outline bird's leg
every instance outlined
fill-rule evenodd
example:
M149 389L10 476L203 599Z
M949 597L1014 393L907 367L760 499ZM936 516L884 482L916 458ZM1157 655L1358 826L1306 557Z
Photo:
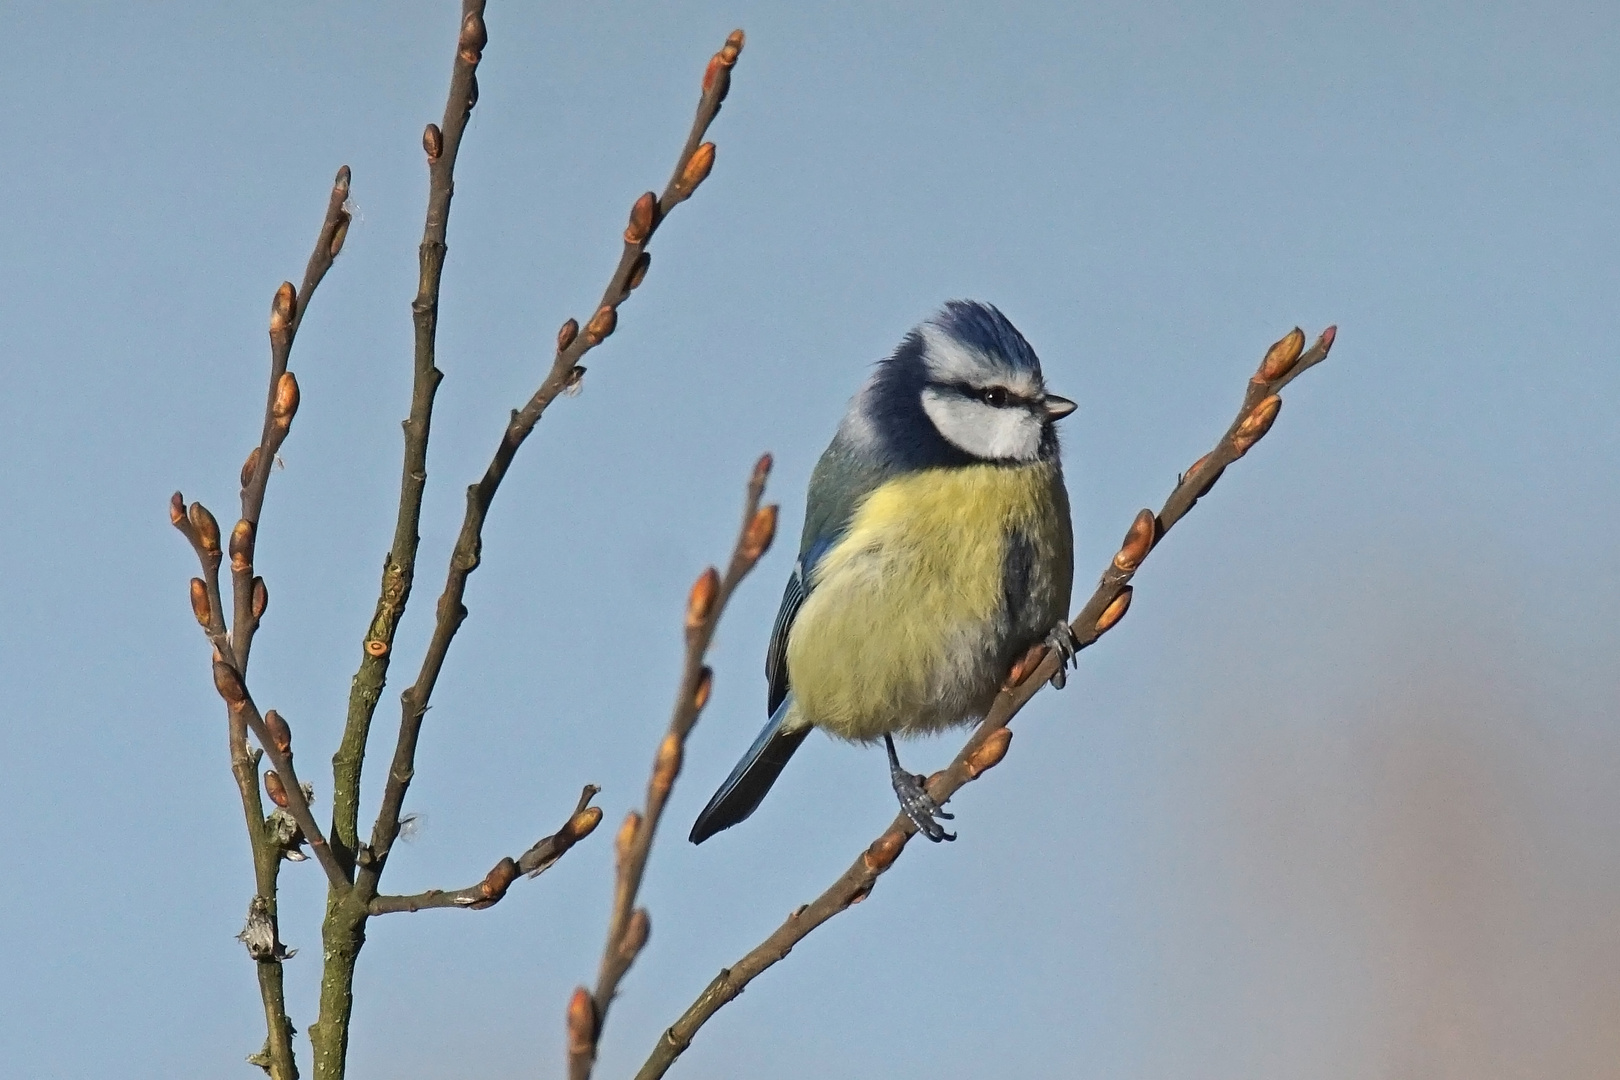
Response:
M920 832L933 842L956 840L956 835L945 831L936 818L950 820L955 816L947 812L928 794L923 785L925 777L908 773L900 765L892 737L886 734L884 738L890 765L891 781L904 813L917 827Z
M1073 630L1066 621L1060 621L1050 632L1045 639L1045 644L1058 654L1061 664L1049 681L1054 689L1063 689L1066 684L1066 668L1076 662L1075 658L1078 650L1077 643Z

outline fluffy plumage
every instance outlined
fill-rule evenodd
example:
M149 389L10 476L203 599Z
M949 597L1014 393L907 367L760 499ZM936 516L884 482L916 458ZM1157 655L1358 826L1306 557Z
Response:
M977 720L990 705L1015 658L1046 635L1066 612L1072 581L1072 533L1054 422L1074 409L1073 403L1046 393L1038 358L1026 340L998 310L985 304L955 300L905 337L858 391L812 476L800 549L767 652L769 722L695 823L690 839L696 843L750 815L812 726L851 741L870 742L891 734L929 732Z

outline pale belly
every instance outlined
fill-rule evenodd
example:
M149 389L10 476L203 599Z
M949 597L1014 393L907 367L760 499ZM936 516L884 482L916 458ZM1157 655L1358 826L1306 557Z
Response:
M856 514L844 540L825 555L815 571L815 586L794 623L786 652L798 718L845 739L869 742L887 733L926 732L977 720L993 700L1016 653L1028 646L1029 627L1013 625L1006 600L1003 571L1009 536L1016 532L1033 545L1040 625L1054 624L1067 606L1071 569L1068 510L1059 475L1050 465L1015 467L982 466L926 472L889 483L869 497Z

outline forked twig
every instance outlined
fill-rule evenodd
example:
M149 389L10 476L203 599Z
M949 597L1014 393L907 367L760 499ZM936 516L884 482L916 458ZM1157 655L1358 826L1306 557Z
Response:
M1270 349L1249 384L1238 415L1212 451L1196 461L1179 480L1158 515L1141 510L1091 596L1072 622L1077 650L1089 646L1121 619L1130 603L1132 578L1155 543L1207 493L1226 467L1249 450L1268 431L1280 408L1279 391L1297 376L1326 358L1337 332L1330 326L1310 349L1302 352L1305 336L1297 328ZM823 894L791 915L776 931L732 966L720 972L679 1019L659 1039L635 1080L662 1078L704 1024L761 973L785 957L798 942L823 923L869 896L879 876L894 863L917 828L903 812ZM1001 761L1012 739L1007 724L1060 668L1061 660L1041 645L1020 660L993 707L949 766L928 779L928 793L939 803Z

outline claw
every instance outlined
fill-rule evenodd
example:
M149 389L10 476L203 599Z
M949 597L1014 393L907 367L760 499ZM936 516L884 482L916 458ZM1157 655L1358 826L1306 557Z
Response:
M954 815L945 811L927 792L923 785L926 777L908 773L900 765L892 738L885 734L885 743L889 759L892 785L903 811L923 835L933 842L954 841L957 835L945 831L936 819L954 820Z
M1066 684L1066 670L1071 664L1075 664L1078 644L1072 629L1067 622L1060 621L1044 639L1046 645L1059 655L1060 665L1049 681L1054 689L1063 689Z

